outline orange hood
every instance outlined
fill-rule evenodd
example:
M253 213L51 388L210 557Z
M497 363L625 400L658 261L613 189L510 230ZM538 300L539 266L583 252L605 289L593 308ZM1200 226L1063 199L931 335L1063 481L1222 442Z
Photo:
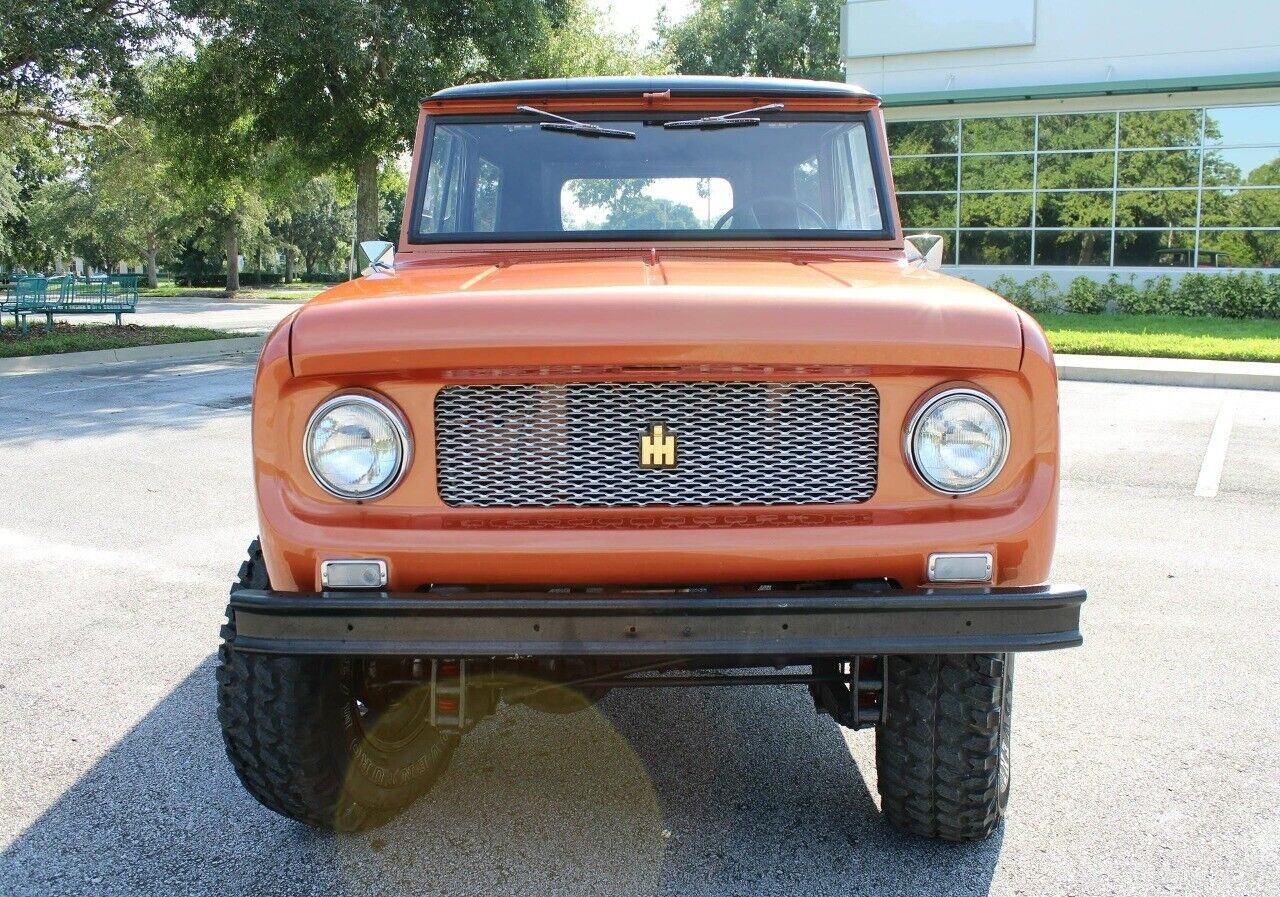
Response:
M487 367L742 364L886 366L1018 370L1022 353L1022 330L1016 310L998 296L964 281L907 266L900 261L839 258L815 255L658 253L647 250L603 255L514 253L402 265L394 274L367 276L327 291L300 310L291 331L293 373L303 376Z

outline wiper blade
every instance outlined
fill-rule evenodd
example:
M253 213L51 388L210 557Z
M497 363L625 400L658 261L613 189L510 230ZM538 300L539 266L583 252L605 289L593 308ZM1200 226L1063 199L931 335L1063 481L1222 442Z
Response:
M553 120L539 124L541 129L557 131L595 137L606 137L628 139L635 139L636 134L630 131L602 127L598 125L579 121L527 105L517 105L517 111L542 116Z
M755 113L775 112L784 109L784 103L774 103L718 115L692 119L663 122L663 128L721 128L759 125L762 120L758 117L743 117Z

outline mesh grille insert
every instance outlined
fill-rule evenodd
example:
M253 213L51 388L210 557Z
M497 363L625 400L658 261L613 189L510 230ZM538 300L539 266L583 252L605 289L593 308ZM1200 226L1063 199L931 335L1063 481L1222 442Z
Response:
M582 507L711 506L857 503L871 498L877 483L878 394L872 384L857 382L734 382L629 382L445 386L435 402L438 488L443 501L453 507ZM677 441L677 462L674 469L646 469L640 465L640 438L659 421Z

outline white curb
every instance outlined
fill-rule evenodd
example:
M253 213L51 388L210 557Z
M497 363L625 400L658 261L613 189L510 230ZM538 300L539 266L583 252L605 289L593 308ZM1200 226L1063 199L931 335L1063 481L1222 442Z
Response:
M68 370L117 363L166 360L197 360L259 353L264 341L264 335L214 340L163 344L115 349L20 357L0 359L0 374Z

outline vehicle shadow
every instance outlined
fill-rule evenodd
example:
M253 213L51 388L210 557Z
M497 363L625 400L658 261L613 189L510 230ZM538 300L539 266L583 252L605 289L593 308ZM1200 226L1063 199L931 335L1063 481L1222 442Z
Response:
M452 766L432 792L387 827L362 835L336 836L311 830L263 810L242 790L224 756L214 713L213 658L201 664L0 854L4 894L406 894L669 894L673 895L870 893L987 894L1000 852L1002 832L978 846L937 844L897 834L881 822L869 786L873 742L869 732L847 737L829 718L816 716L801 688L616 691L598 708L562 718L506 707L465 738Z

